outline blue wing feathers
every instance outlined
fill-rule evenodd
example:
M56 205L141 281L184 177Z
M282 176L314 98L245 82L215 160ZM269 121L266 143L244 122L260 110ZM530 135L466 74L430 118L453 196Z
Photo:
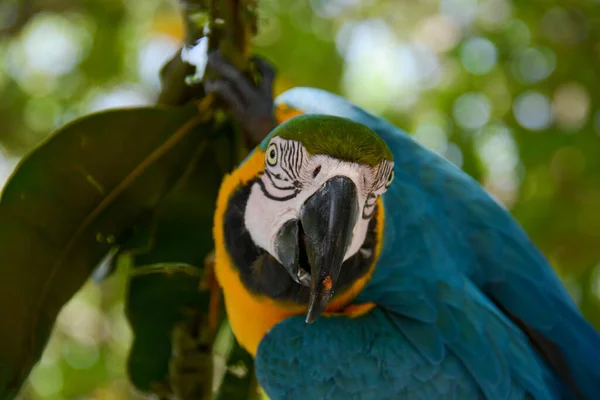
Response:
M355 319L340 317L320 318L308 327L301 317L290 318L280 323L267 334L259 346L256 368L257 377L269 395L276 399L375 399L422 398L426 399L451 398L455 387L460 386L470 395L466 398L480 398L481 394L477 386L462 366L449 354L442 362L430 365L407 340L398 340L399 333L391 318L384 310L376 309L368 314ZM320 368L308 354L322 353L332 365L336 365L337 371L332 378L324 377L318 382L307 385L308 379L314 379L313 375L322 376L319 370L316 374L310 373ZM283 368L289 373L282 377L281 362L274 363L273 358L289 360ZM336 332L337 338L335 347L331 349L331 332ZM288 340L299 337L303 340ZM299 390L304 390L301 398ZM279 369L275 375L274 367Z
M449 345L442 359L433 363L419 352L416 348L426 346L429 340L412 342L406 339L398 328L410 320L378 308L365 315L354 319L343 317L321 318L309 326L299 317L293 317L281 322L268 333L260 344L256 361L256 373L261 384L273 399L349 399L403 399L412 398L435 399L476 399L480 398L497 399L524 399L531 392L541 399L559 398L544 388L542 368L531 362L532 356L531 349L518 343L513 346L525 363L515 363L504 351L501 363L488 354L468 352L469 356L461 355L460 341ZM504 345L507 349L512 341L526 341L520 334L511 336L505 335L496 336L494 340L508 340ZM528 368L526 380L518 378L524 371L518 370L522 365ZM324 363L336 369L320 370ZM470 358L475 359L470 368L466 366ZM493 331L486 334L494 336Z
M444 345L443 338L436 324L420 322L409 318L405 318L400 321L398 318L392 318L392 321L398 330L403 333L404 337L414 346L422 357L432 364L438 364L442 362L445 357L445 353L446 349Z
M300 317L283 320L261 342L256 359L257 377L273 399L477 399L565 399L574 397L565 384L533 348L526 336L510 319L514 316L556 345L560 350L575 384L586 400L600 399L600 337L584 319L544 257L506 210L496 202L473 180L457 168L419 145L406 134L383 119L371 115L335 95L315 89L295 88L276 99L308 113L337 115L361 122L377 132L388 144L394 155L396 179L384 197L386 215L383 251L372 279L356 301L377 303L378 307L367 315L352 319L341 317L321 318L309 326Z

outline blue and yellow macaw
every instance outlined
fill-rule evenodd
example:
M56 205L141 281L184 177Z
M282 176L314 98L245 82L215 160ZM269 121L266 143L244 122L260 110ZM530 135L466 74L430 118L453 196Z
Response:
M261 386L271 399L540 399L600 399L600 336L584 319L548 263L510 214L465 173L415 142L410 136L381 118L375 117L333 94L312 88L294 88L272 101L270 83L274 74L264 62L259 65L265 79L256 88L217 53L210 55L208 64L222 76L206 83L207 91L220 95L254 138L268 135L222 184L215 217L216 273L223 290L229 320L237 341L255 357L256 375Z

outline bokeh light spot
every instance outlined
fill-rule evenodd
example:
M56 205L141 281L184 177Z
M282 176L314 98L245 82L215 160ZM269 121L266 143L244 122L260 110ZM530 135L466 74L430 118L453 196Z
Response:
M455 21L447 17L440 15L434 15L424 19L418 26L415 31L415 39L429 48L438 53L448 51L456 46L460 39L460 31Z
M344 12L349 8L358 6L362 0L311 0L310 3L313 9L316 14L323 18L333 18L338 16Z
M418 44L411 45L407 45L406 48L407 52L414 58L417 67L416 72L416 77L418 85L418 91L426 89L431 89L437 86L441 78L441 68L438 58L428 47Z
M23 35L22 43L26 60L30 68L36 71L52 75L63 75L73 70L80 60L82 55L82 48L79 39L81 32L65 18L56 14L39 14L27 27Z
M6 68L7 75L15 81L23 91L31 96L38 97L46 96L55 92L58 85L58 80L56 76L43 73L34 70L31 65L27 62L23 48L18 41L13 41L8 44L3 61L3 67Z
M518 96L513 105L513 112L516 119L521 126L529 130L536 131L546 129L551 125L553 118L551 106L548 97L537 92L527 91Z
M448 146L448 142L446 133L442 127L434 122L426 121L419 123L414 132L414 137L420 144L437 153L444 154Z
M146 42L142 44L138 58L138 72L143 83L157 91L160 90L161 83L160 82L159 72L164 64L175 54L178 49L179 45L172 36L164 35L155 35L148 38Z
M35 367L30 375L29 380L35 392L42 397L49 397L57 394L62 390L64 382L63 381L63 375L61 369L53 364L46 364L40 363Z
M553 109L557 124L564 129L573 131L582 127L587 121L590 110L590 97L586 88L582 85L575 82L571 82L558 87L554 93L553 100Z
M455 90L461 92L465 91L462 89L468 86L468 75L464 73L464 69L458 60L450 58L446 58L441 60L440 71L440 79L436 89L443 91L446 90Z
M6 153L2 146L0 144L0 190L4 185L6 181L7 181L18 162L18 158L12 157Z
M506 0L484 0L480 2L478 13L478 18L482 25L491 30L501 27L511 13L511 4Z
M336 48L339 54L345 57L348 53L352 38L355 26L357 26L357 21L346 21L341 25L337 31L335 39Z
M556 62L556 57L552 51L548 49L528 48L521 52L518 56L516 60L517 77L526 83L536 83L548 77L554 70Z
M395 37L387 25L381 20L368 20L355 24L352 28L344 53L346 61L342 83L346 96L352 101L374 112L382 112L390 107L399 108L411 107L418 98L419 92L419 83L422 78L423 71L427 71L426 65L419 68L418 55L413 47L398 43Z
M123 84L104 92L96 93L89 102L88 112L98 111L107 109L133 107L137 106L150 105L152 102L151 98L141 88L136 85L128 84Z
M513 171L516 167L519 161L516 144L509 129L503 123L494 123L484 128L478 135L475 142L478 153L490 172L493 174Z
M124 354L128 350L133 338L131 328L124 314L124 303L120 302L111 309L109 313L110 329L110 334L115 343Z
M49 97L42 98L32 98L28 101L24 111L24 121L30 129L40 132L47 132L57 127L57 123L61 115L62 108L55 98Z
M458 145L454 143L449 143L444 153L444 157L453 164L457 166L458 168L462 168L463 163L464 159L462 151Z
M454 20L461 25L467 25L473 22L477 16L478 8L478 4L477 0L439 0L440 13Z
M79 370L84 369L88 369L98 362L99 356L98 346L92 343L87 344L71 341L63 341L61 350L64 360L74 369Z
M481 93L470 92L459 97L455 102L453 108L453 115L458 125L465 129L472 130L480 128L487 123L491 115L491 105L487 96Z
M531 33L529 28L527 24L520 20L511 20L506 23L504 32L509 45L513 50L523 49L529 46L531 41Z
M463 65L466 70L475 75L484 75L493 69L497 61L497 51L495 45L489 40L484 38L476 37L466 41L461 50L461 60Z
M57 327L69 337L74 340L84 345L97 345L103 342L108 338L110 333L107 318L98 307L100 293L100 289L92 283L87 283L67 304L61 311L57 319Z
M508 206L512 205L516 200L520 181L518 167L519 163L518 148L510 130L502 122L494 122L482 129L476 137L475 144L477 153L485 168L485 186L492 193L504 204Z

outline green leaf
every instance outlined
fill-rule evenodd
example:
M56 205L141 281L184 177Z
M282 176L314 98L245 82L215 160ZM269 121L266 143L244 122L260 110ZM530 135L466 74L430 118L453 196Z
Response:
M180 399L192 398L203 398L212 391L212 358L211 351L214 334L209 330L205 315L210 299L210 293L199 289L204 276L198 268L184 264L162 264L143 267L134 270L130 281L126 306L126 313L134 333L134 340L128 362L128 369L130 380L139 390L156 394L162 397L169 397L174 391Z
M189 171L179 183L160 203L156 210L154 223L144 225L128 243L128 247L133 248L134 264L140 266L161 263L183 263L202 268L206 257L214 247L212 232L214 215L219 188L224 175L233 169L239 160L236 153L237 146L240 136L229 122L218 128L208 143L197 156Z
M230 121L224 121L211 136L206 146L202 147L191 163L187 172L180 180L175 188L169 192L155 209L144 214L123 235L123 240L119 248L119 256L132 256L133 267L164 263L183 263L202 268L206 257L214 247L212 233L214 212L221 181L226 173L232 170L243 157L239 156L241 136ZM116 257L109 262L109 266L96 274L94 279L101 281L114 272L120 257Z
M133 266L142 268L147 274L154 265L164 270L164 264L186 264L196 269L191 275L203 273L205 260L213 248L212 226L218 191L224 174L232 169L238 161L237 146L240 136L233 128L231 123L227 122L218 128L205 148L197 155L188 172L179 183L161 202L155 211L155 219L152 224L143 223L126 244L124 255L132 255ZM171 359L171 338L165 340L164 332L170 332L174 322L165 315L155 319L148 313L148 322L152 324L152 331L138 318L130 324L137 341L129 357L128 372L134 385L142 391L158 393L167 397L177 390L191 391L194 386L205 387L204 377L210 376L211 367L205 371L201 371L202 362L195 363L198 373L175 374L173 368L197 357L210 359L210 345L205 346L206 354L202 356L194 351L182 357ZM164 287L160 286L160 280L151 282L158 296L156 301L163 302L163 293L173 292L176 300L184 289L171 286L177 283L164 278ZM133 317L148 310L148 302L138 302L140 289L126 293L130 304L140 304L141 310L130 307ZM195 310L196 318L207 319L208 303ZM179 321L177 304L168 304L174 308L174 318ZM133 279L139 279L137 269ZM152 349L151 358L145 352ZM166 376L171 364L171 376ZM155 348L162 349L158 355ZM130 288L139 288L140 283Z
M0 314L4 318L0 335L0 398L11 398L17 391L42 352L59 310L84 283L96 265L109 250L118 244L122 234L145 212L152 209L184 172L193 156L204 143L209 126L206 118L199 116L195 106L183 108L142 108L115 110L91 115L65 126L24 159L5 188L0 203Z

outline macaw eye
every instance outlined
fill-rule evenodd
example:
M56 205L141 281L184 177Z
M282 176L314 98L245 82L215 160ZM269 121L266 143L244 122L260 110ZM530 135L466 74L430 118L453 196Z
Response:
M270 144L267 150L266 156L266 160L269 165L274 167L277 163L278 159L277 148L276 144L272 143L273 144Z
M390 186L394 178L394 170L391 171L386 182L386 188Z

